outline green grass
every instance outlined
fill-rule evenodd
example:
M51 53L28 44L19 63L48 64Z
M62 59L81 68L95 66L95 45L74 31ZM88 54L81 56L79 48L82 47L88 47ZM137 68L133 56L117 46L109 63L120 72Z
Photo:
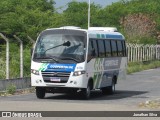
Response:
M152 69L160 67L160 61L150 61L148 62L129 62L128 64L127 73L130 74L135 72L144 71L142 70Z
M12 94L13 95L16 91L16 86L13 84L9 84L6 89L6 90L8 94Z
M10 92L6 91L8 90L2 91L0 91L0 96L4 96L17 95L23 94L34 93L35 91L35 87L28 88L20 89L15 89L11 87L9 88L10 90Z

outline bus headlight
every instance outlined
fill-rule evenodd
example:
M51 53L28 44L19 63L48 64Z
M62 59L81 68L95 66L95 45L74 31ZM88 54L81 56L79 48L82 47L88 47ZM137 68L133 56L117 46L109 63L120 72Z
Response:
M86 73L86 71L75 71L73 74L73 76L78 76Z
M37 70L31 69L31 73L36 74L34 75L39 75L39 71Z

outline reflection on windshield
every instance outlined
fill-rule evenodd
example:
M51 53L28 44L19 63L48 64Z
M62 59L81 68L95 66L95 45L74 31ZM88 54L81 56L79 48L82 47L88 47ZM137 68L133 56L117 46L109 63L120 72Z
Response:
M44 59L50 58L54 57L53 58L57 57L57 58L65 61L70 60L71 62L71 60L76 62L80 62L84 61L85 51L84 36L71 35L53 34L48 34L40 37L39 41L37 43L34 54L34 59L39 59L43 58Z

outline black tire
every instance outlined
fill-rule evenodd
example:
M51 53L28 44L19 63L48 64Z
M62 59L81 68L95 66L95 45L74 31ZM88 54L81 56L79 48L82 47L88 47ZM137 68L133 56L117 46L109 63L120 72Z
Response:
M108 87L105 87L100 90L102 90L102 94L106 95L107 94L111 94L109 95L114 94L115 90L115 79L112 80L112 85Z
M101 89L102 91L103 96L104 95L108 94L108 87L105 87Z
M42 99L45 97L45 88L37 87L36 88L36 94L37 98Z
M108 94L110 94L110 95L115 93L115 82L113 78L112 83L112 85L108 87Z
M90 82L87 86L87 88L84 88L82 91L82 95L83 99L87 99L86 100L90 99L91 93L91 86Z

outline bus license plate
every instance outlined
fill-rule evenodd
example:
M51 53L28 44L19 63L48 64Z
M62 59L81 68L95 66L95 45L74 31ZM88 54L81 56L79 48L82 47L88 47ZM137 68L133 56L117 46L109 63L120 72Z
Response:
M50 81L55 82L60 82L60 78L50 78Z

